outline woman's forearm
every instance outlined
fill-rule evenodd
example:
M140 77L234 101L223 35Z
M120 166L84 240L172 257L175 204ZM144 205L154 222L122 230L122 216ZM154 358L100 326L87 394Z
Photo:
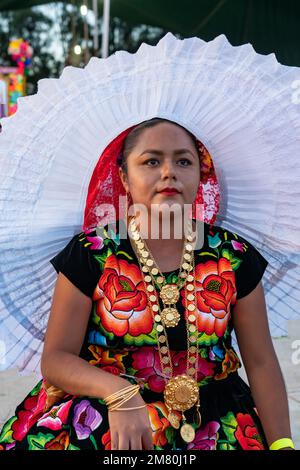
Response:
M282 438L291 438L291 432L289 414L289 410L287 394L284 379L277 358L270 362L247 371L247 374L252 394L264 431L267 440L269 445L276 440Z
M126 380L118 376L100 369L90 364L85 360L71 353L62 351L55 351L42 361L42 374L44 378L56 387L61 389L70 394L82 396L88 396L102 399L113 393L114 393L131 384Z

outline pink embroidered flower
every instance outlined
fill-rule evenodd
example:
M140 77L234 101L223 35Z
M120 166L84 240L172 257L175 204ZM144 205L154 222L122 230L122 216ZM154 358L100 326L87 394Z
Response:
M60 430L63 424L66 424L69 411L72 404L72 400L64 403L57 406L53 406L50 411L41 417L37 422L37 426L43 426L48 428L52 430Z
M203 429L200 428L196 433L194 441L188 445L187 449L190 450L194 449L201 450L215 450L218 436L217 432L220 427L219 423L215 421L212 421L207 423Z
M240 251L244 252L244 244L236 241L235 240L231 240L232 245L234 249Z
M151 390L158 393L162 393L165 387L165 382L162 373L159 355L157 348L151 347L143 347L132 354L132 367L137 370L135 376L145 378ZM170 351L174 375L178 375L186 373L186 351ZM209 376L213 376L215 365L208 362L199 356L198 367L198 374L197 378L198 382Z
M97 234L96 229L97 228L89 228L91 229L87 229L82 232L83 233L86 235L86 239L89 243L86 244L88 245L90 244L89 248L92 250L98 250L102 248L104 244L103 239L100 235ZM95 232L96 234L92 236L88 236L93 233ZM85 243L84 241L81 242Z
M102 238L99 236L95 236L91 237L87 236L86 238L91 244L91 246L89 248L92 250L99 250L103 247L104 243Z

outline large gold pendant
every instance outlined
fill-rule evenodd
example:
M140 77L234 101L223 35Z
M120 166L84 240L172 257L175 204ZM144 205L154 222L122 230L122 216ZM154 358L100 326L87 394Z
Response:
M189 424L184 424L180 429L180 433L183 440L188 443L192 442L195 438L195 429Z
M165 307L161 312L161 319L164 325L169 328L174 327L178 325L180 319L180 315L176 308L169 307Z
M174 410L185 411L191 408L198 402L199 398L199 391L197 382L191 377L184 374L171 378L166 385L164 392L164 398L166 406L170 409Z

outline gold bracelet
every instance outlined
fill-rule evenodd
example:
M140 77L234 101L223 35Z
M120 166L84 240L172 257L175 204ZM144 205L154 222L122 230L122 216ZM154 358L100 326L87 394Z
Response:
M125 395L125 393L114 397L108 398L105 399L106 404L110 404L119 400L123 398L127 398L136 394L137 392L138 394L138 389L134 390L132 390L127 392Z
M146 407L148 405L140 405L142 406L133 407L125 408L121 408L109 409L109 411L125 411L139 409Z
M139 385L131 385L114 393L104 398L104 401L109 401L117 397L119 397L133 390L135 390L139 389Z
M118 408L124 403L129 400L135 395L139 392L140 386L138 385L132 385L130 386L125 388L103 399L108 407L109 411L113 411L113 410Z
M269 450L279 450L286 447L290 447L294 449L295 449L292 439L288 438L282 438L275 441L269 446Z
M125 397L124 398L117 401L113 403L109 403L108 405L110 411L111 410L122 405L124 403L130 400L137 392L135 392L130 395Z

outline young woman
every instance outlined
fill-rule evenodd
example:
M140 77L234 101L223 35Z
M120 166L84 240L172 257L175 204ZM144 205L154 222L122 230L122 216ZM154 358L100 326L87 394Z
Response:
M63 250L50 261L58 273L46 335L42 359L42 379L17 407L14 415L5 423L0 435L0 447L5 450L17 449L106 450L110 449L213 450L264 450L280 439L287 439L280 448L292 450L287 396L281 370L273 347L268 325L262 278L268 262L253 245L240 235L216 225L202 222L192 215L191 219L180 218L186 206L198 202L206 170L203 145L192 134L178 123L155 117L134 127L118 137L123 152L109 152L111 171L120 178L120 192L125 191L132 204L124 219L118 219L115 232L108 224L77 233ZM235 331L250 387L239 377L240 359L232 344L232 330ZM175 202L179 211L169 217L170 233L166 238L163 232L168 210ZM158 237L151 236L151 225L157 223ZM176 227L181 229L181 237L173 236ZM146 209L137 213L136 206Z

